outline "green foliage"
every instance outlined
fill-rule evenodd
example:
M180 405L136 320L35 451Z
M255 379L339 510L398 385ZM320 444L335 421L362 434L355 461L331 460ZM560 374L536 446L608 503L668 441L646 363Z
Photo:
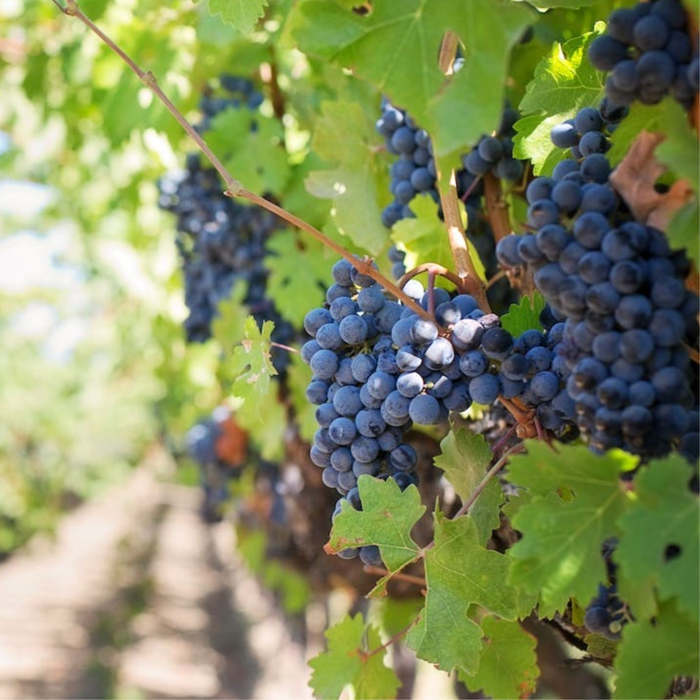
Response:
M617 679L615 685L614 699L664 698L673 678L677 676L697 674L700 661L698 657L698 637L697 620L682 615L671 602L662 606L657 620L631 623L624 630L616 661Z
M325 299L325 289L331 284L330 263L323 246L313 238L306 237L302 240L299 234L289 229L284 229L269 237L266 246L270 254L265 258L265 266L269 273L267 278L266 295L275 302L275 306L282 316L297 328L303 327L303 320L307 310L316 306L322 305ZM303 257L305 270L300 274L299 257Z
M576 9L593 4L597 0L532 0L531 4L540 10L544 10L554 8L559 8Z
M527 441L527 453L513 457L509 466L509 480L531 492L532 500L519 509L513 519L513 526L522 533L522 539L508 551L512 561L510 579L512 583L534 594L540 593L539 615L550 617L557 611L564 611L570 596L586 602L592 598L599 583L607 580L600 548L603 541L620 533L616 522L625 505L626 498L619 482L620 472L629 460L623 453L607 453L604 457L595 456L584 446L566 448L566 459L558 459L547 445L533 441Z
M234 347L230 357L222 368L222 375L232 381L232 393L244 401L246 405L251 405L256 407L260 420L264 420L262 400L267 397L270 386L270 378L277 374L270 357L270 338L274 325L271 321L265 321L260 329L252 316L248 316L245 322L243 336L239 343Z
M210 13L220 16L222 21L233 26L238 31L242 34L250 32L255 26L264 13L265 8L268 4L270 0L208 0L208 6Z
M353 70L357 76L369 82L403 108L407 109L418 123L431 131L438 155L467 150L482 133L492 130L498 123L502 107L503 87L509 51L531 19L531 15L524 6L500 0L467 0L459 4L446 0L405 0L398 11L392 0L379 0L372 5L372 12L363 17L336 1L306 0L298 4L290 20L292 34L302 51ZM455 31L468 50L463 68L449 82L438 68L437 57L442 37L447 30ZM397 61L396 54L406 46L405 60ZM469 96L478 93L481 99L473 100Z
M229 108L216 116L212 121L212 126L205 137L210 146L232 174L244 184L246 188L260 195L282 191L290 175L290 169L286 152L282 147L284 135L282 127L278 120L250 110Z
M322 111L315 130L312 144L315 152L332 167L311 172L306 179L306 186L309 192L318 197L332 200L333 204L331 215L333 223L342 234L350 238L354 244L374 255L381 251L387 239L387 233L380 220L381 211L377 193L385 191L386 165L378 153L379 138L374 129L373 121L358 103L347 102L323 102Z
M469 617L470 606L478 605L506 619L514 620L517 615L517 598L515 590L505 584L508 568L508 560L504 555L484 548L480 543L475 523L468 515L449 521L438 509L435 513L434 546L425 552L425 566L427 586L426 604L418 623L408 634L407 643L415 650L419 657L437 665L446 672L458 667L471 674L477 671L483 645L481 628Z
M635 499L618 522L622 532L615 556L627 580L639 586L648 580L655 585L661 602L677 596L677 608L694 618L698 617L698 591L700 587L698 553L700 548L698 524L699 519L698 498L687 486L693 471L681 457L671 457L651 464L637 476L635 483Z
M664 164L678 177L686 179L696 191L698 187L698 152L697 136L689 126L686 113L675 100L668 98L655 105L643 105L635 102L630 108L629 113L611 136L612 146L607 156L613 166L619 163L641 131L664 133L665 140L656 148L655 157Z
M308 583L302 575L277 561L268 559L266 553L269 543L265 532L258 530L249 530L239 527L237 531L237 547L248 568L255 574L262 579L268 589L275 592L280 596L284 609L291 614L301 613L309 602L311 592Z
M473 677L461 671L458 676L471 692L482 691L495 698L516 698L528 697L534 692L536 681L540 674L535 651L536 639L522 628L518 623L487 616L481 623L484 638L484 650L481 657L478 671Z
M397 635L410 625L423 607L424 601L423 597L409 598L393 598L388 596L383 598L373 600L370 610L370 621L379 624L384 632L390 636Z
M221 301L218 306L218 315L212 320L212 335L222 347L228 349L237 343L244 337L248 315L247 310L243 302L247 292L246 285L242 280L238 280L234 285L228 298Z
M511 304L508 311L501 318L501 326L515 337L517 337L525 331L529 329L543 330L539 317L545 306L545 301L543 296L539 292L535 292L530 296L523 295L517 304Z
M347 616L337 624L327 630L325 634L328 644L328 650L311 659L309 663L313 671L309 684L318 698L338 698L347 686L352 686L356 697L369 699L394 697L400 683L395 673L385 665L386 650L373 654L367 654L380 647L381 643L378 631L372 626L365 625L362 615L358 614L354 617Z
M447 478L463 502L471 496L479 482L483 479L492 459L492 452L483 436L474 433L457 422L453 422L452 429L440 443L441 453L434 460L435 466L443 470ZM492 479L471 508L470 515L475 525L480 543L485 544L492 532L499 524L499 506L502 501L502 491L497 479Z
M390 572L398 571L417 556L419 547L411 537L411 530L425 511L425 507L420 502L420 496L415 486L409 486L403 493L392 479L382 480L364 474L357 480L363 511L356 511L348 502L344 503L341 511L334 520L330 538L327 548L334 552L338 552L350 547L373 544L379 546L383 561Z
M671 241L674 248L684 248L689 256L694 260L697 265L700 258L699 243L697 233L700 227L700 219L698 211L698 199L688 204L676 212L669 225L667 233Z
M516 157L531 159L535 174L549 174L558 161L564 157L564 151L554 148L549 136L552 127L573 116L580 109L586 106L596 106L603 95L603 85L600 73L595 70L586 59L588 47L597 34L593 32L569 40L564 43L555 42L549 54L541 60L519 106L523 117L514 125L517 133L514 139L514 153Z
M295 413L296 423L299 429L299 433L302 439L311 442L314 434L318 427L315 418L315 406L309 402L305 395L306 389L312 377L311 369L301 358L299 354L293 353L291 357L291 363L287 371L287 382L290 392L291 402Z
M46 340L17 335L28 299L0 297L0 386L0 553L8 552L38 531L51 530L66 501L88 497L138 463L160 434L176 454L184 431L231 393L237 421L265 459L282 460L292 415L302 439L314 436L314 410L303 394L311 372L296 354L280 382L270 361L271 323L258 327L245 305L247 285L239 282L220 306L210 343L187 345L182 336L182 285L173 253L173 221L157 213L154 181L182 163L191 146L164 108L115 56L48 3L31 0L0 9L0 16L17 23L23 50L0 67L4 87L0 118L13 143L2 159L14 178L45 182L54 198L40 217L1 222L8 231L27 226L48 237L55 228L76 230L76 239L58 258L79 258L79 275L87 280L78 297L89 298L90 337L59 363L46 356ZM375 256L380 267L390 240L407 253L407 267L431 261L452 268L452 257L436 204L426 195L410 202L417 218L401 220L388 233L379 216L389 199L388 155L374 124L384 94L430 132L442 174L482 135L496 129L505 97L521 106L522 118L516 123L515 156L531 159L534 174L548 174L565 153L550 144L550 128L603 97L603 77L586 60L587 46L604 28L598 21L627 0L420 0L357 2L350 0L208 0L198 6L137 0L115 8L103 0L85 0L83 6L159 83L188 118L197 121L197 101L205 85L223 71L253 77L267 97L260 110L230 109L218 115L205 138L246 189L267 194L353 252ZM632 616L618 644L587 634L588 653L615 664L617 697L664 697L674 676L697 672L698 556L697 499L686 487L691 470L677 457L642 465L632 479L620 480L621 472L638 467L636 459L617 451L598 458L581 446L557 445L558 452L533 441L507 465L507 500L498 478L492 479L464 517L449 521L436 506L433 543L420 547L411 533L426 511L415 486L401 492L392 480L360 478L361 512L346 506L334 521L328 550L376 543L390 572L374 593L404 566L425 567L425 598L381 601L371 612L383 635L400 635L413 622L406 639L420 657L457 674L469 688L497 698L533 694L538 675L533 640L517 622L536 608L540 618L571 610L572 623L581 631L584 608L606 576L600 544L616 536L617 587ZM319 697L336 697L349 689L358 697L391 697L400 683L386 663L379 631L359 617L347 617L328 632L329 650L312 661L312 687ZM307 309L322 303L334 255L304 234L284 229L267 241L267 291L283 317L298 328ZM669 98L654 106L635 105L614 133L609 158L619 163L642 128L666 135L655 156L668 168L663 183L684 178L697 190L697 139L682 108ZM463 502L471 496L493 460L488 444L457 419L442 437L435 463ZM266 533L240 531L239 544L246 564L297 613L311 597L305 575L270 559ZM698 260L697 200L677 212L668 229L669 239ZM515 335L539 325L542 296L524 297L502 317L502 326ZM438 48L446 30L457 33L465 66L447 77L438 69ZM516 185L504 194L515 231L527 230L521 189ZM37 296L71 319L76 302L44 290ZM502 514L522 536L505 554L507 523L494 535ZM254 481L252 464L234 491L243 494ZM533 41L517 43L527 25L535 27ZM471 245L476 271L484 279L484 267ZM429 521L420 522L421 542Z
M444 224L437 215L438 207L428 195L424 195L415 197L411 204L411 208L416 218L404 218L393 225L391 237L393 242L406 253L405 264L407 269L411 269L421 263L432 262L451 270L453 262L452 254L447 238L444 234ZM481 280L486 280L484 266L474 246L470 244L469 252L477 273ZM439 277L435 280L437 285L452 288L452 284ZM467 220L463 208L461 208L463 221Z

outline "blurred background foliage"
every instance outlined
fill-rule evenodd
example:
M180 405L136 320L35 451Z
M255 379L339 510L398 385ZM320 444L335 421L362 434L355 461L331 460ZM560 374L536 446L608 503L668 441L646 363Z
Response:
M165 436L177 452L179 436L221 399L215 379L216 351L211 345L187 347L179 325L185 315L170 216L157 209L157 179L165 171L177 168L183 156L172 149L184 145L180 128L122 64L77 23L66 20L49 1L0 0L0 283L0 556L12 551L36 531L52 529L59 513L117 480L142 459L153 442ZM207 79L233 62L256 64L260 57L234 59L240 47L232 33L196 4L86 0L82 7L140 61L158 75L162 85L187 114L194 117L199 94Z

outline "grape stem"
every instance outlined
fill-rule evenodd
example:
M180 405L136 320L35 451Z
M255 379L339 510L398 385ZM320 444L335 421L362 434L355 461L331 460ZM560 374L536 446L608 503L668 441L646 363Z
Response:
M489 172L484 177L484 196L487 215L496 243L511 233L511 227L507 209L502 194L502 190L500 181L493 173Z
M423 263L405 273L399 280L398 285L402 287L411 279L422 273L427 272L430 274L443 277L453 283L458 291L461 293L465 291L463 280L443 266L433 263Z
M507 273L505 270L501 270L495 274L487 281L486 288L487 290L491 287L501 279L507 275Z
M427 584L425 579L420 577L402 573L400 572L393 573L384 568L370 565L365 565L363 568L366 573L383 576L389 575L396 580L401 580L425 588Z
M477 486L460 508L451 519L453 521L467 513L491 480L505 465L511 456L524 450L525 448L522 441L505 450L502 454L490 468ZM428 551L435 547L435 542L434 540L420 550L413 561L423 559Z
M226 187L224 194L230 197L241 197L269 211L285 221L309 234L353 265L359 273L368 276L417 314L427 320L433 320L430 314L375 268L370 258L361 258L354 255L307 222L260 196L247 190L238 180L233 177L201 136L187 120L162 90L152 72L142 70L131 57L82 12L76 0L65 0L65 5L57 0L52 0L63 14L77 18L107 46L123 60L145 86L149 88L181 126L211 163L222 178Z
M518 443L507 450L506 450L488 471L479 484L477 485L472 493L457 512L451 519L454 520L466 514L494 476L502 469L512 455L524 450L523 443Z
M294 353L299 353L300 351L296 348L283 344L272 341L271 340L270 345L271 347L275 347L280 349L283 350Z
M700 364L700 353L694 348L685 343L683 345L687 352L691 360L697 364Z
M435 283L436 275L435 271L430 271L428 274L428 287L427 291L428 295L428 311L434 318L435 312L435 300L434 296L435 288Z
M421 616L419 615L411 621L408 625L394 635L383 644L376 648L367 652L358 648L357 653L365 663L370 658L387 649L387 648L401 639L417 624Z
M276 119L282 120L285 113L285 99L278 82L278 76L277 59L274 45L270 45L270 53L271 57L269 63L269 70L265 76L261 76L268 86L270 91L270 97Z
M447 228L449 245L454 259L456 274L463 282L463 286L477 301L481 309L488 314L491 310L488 302L485 289L478 276L471 257L468 242L462 224L459 208L455 174L453 169L450 174L448 187L446 191L440 190L440 196L444 219Z

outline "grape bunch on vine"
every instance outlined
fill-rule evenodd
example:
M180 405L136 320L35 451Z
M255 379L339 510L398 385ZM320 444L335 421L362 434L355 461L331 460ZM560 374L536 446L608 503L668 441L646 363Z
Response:
M338 697L351 685L357 697L395 697L402 681L391 666L389 648L399 644L488 698L527 697L547 685L540 632L546 626L600 670L616 698L671 697L697 688L698 650L698 239L698 45L696 8L679 0L592 3L587 0L408 0L251 2L249 7L210 0L211 19L237 31L234 51L217 79L208 74L195 127L161 88L161 77L139 66L72 1L55 1L120 56L180 124L197 149L183 160L184 170L160 178L160 207L173 213L187 304L186 338L215 348L221 389L252 452L279 465L283 506L327 542L313 554L329 558L324 587L348 575L375 607L339 619L327 632L327 650L311 660L311 688L320 697ZM199 463L222 466L214 445L220 426L212 419L193 428L189 447ZM383 600L411 600L397 626ZM315 499L306 498L285 474L300 474Z

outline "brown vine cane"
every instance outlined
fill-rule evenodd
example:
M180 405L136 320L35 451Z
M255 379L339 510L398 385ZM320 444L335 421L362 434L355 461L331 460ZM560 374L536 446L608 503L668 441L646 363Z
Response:
M65 5L58 0L52 0L62 13L79 20L127 64L144 85L149 88L178 122L217 171L224 181L226 187L224 194L230 197L241 197L269 211L299 229L304 231L353 265L359 273L368 276L420 316L428 320L433 320L425 309L416 303L379 271L368 257L361 258L353 254L304 220L260 196L244 188L242 184L230 174L202 137L175 106L159 86L156 78L151 71L145 71L138 66L133 59L82 12L76 0L65 0Z

